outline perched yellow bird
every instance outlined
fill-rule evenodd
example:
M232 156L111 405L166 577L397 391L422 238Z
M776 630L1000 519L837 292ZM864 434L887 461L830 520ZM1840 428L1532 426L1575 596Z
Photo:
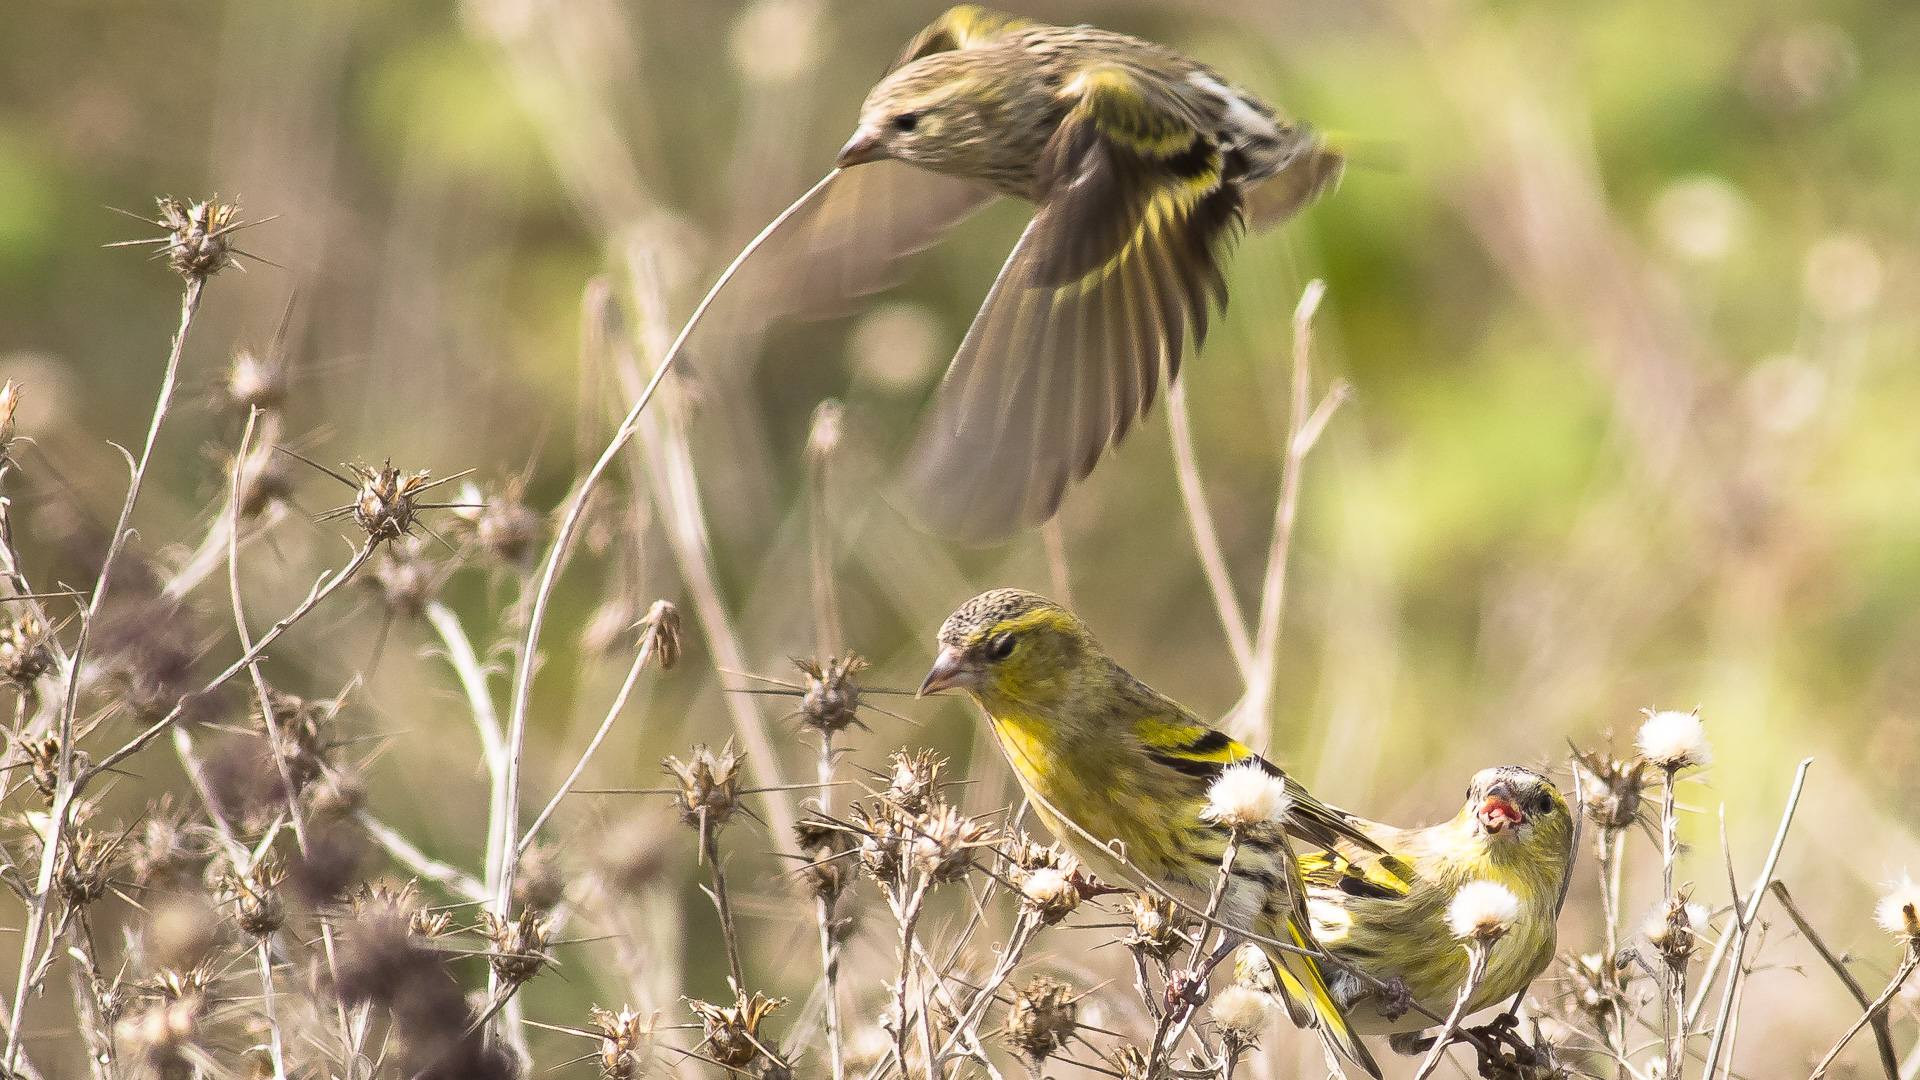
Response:
M1518 994L1553 960L1557 914L1573 856L1573 823L1568 803L1550 780L1519 765L1485 769L1473 777L1464 806L1452 820L1426 828L1405 830L1348 816L1381 852L1340 843L1335 852L1309 851L1300 854L1314 935L1335 958L1379 980L1401 979L1414 1002L1443 1017L1452 1009L1468 970L1467 954L1448 928L1448 908L1462 885L1488 880L1506 888L1520 903L1511 929L1492 947L1487 974L1468 1007L1469 1014ZM1345 971L1330 967L1328 981L1334 996L1356 1027L1369 1033L1430 1027L1435 1021L1417 1011L1390 1017L1405 1008Z
M1229 830L1205 817L1210 786L1233 764L1249 762L1285 783L1289 803L1285 831L1303 843L1354 854L1376 850L1368 835L1246 747L1134 678L1104 653L1083 623L1069 611L1035 594L1004 588L985 593L963 604L941 627L938 657L919 692L961 688L979 705L1035 810L1058 839L1103 877L1120 883L1150 879L1196 910L1205 910L1227 845ZM1244 833L1218 917L1223 923L1310 948L1304 886L1299 867L1275 834ZM1304 956L1275 950L1273 961L1290 1014L1318 1027L1331 1046L1377 1078L1377 1066L1336 1005L1318 968ZM1106 844L1124 845L1124 865Z
M1194 59L1153 43L1088 26L1054 27L970 5L953 8L913 39L861 108L858 127L838 156L839 171L785 227L794 264L789 293L762 306L815 309L891 284L890 261L935 242L942 230L998 195L1033 202L1037 211L998 277L951 364L905 470L909 499L927 524L963 539L987 543L1052 517L1065 494L1151 405L1162 375L1176 377L1188 335L1197 349L1206 334L1210 306L1226 304L1221 262L1245 221L1260 229L1286 220L1340 175L1343 159L1314 133Z

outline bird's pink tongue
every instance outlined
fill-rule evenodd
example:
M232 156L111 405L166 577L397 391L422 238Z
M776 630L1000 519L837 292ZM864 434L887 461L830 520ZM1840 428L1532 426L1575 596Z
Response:
M1524 819L1520 811L1510 802L1497 796L1491 796L1484 800L1478 814L1487 827L1498 830L1508 826L1522 823Z

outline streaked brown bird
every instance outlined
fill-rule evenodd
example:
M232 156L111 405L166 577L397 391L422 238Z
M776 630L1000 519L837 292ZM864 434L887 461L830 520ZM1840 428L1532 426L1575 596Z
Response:
M910 508L937 530L974 543L993 542L1053 516L1066 493L1151 405L1162 376L1176 378L1189 336L1197 349L1206 333L1210 309L1227 301L1221 264L1243 226L1268 228L1291 217L1339 176L1344 160L1308 125L1294 123L1203 64L1158 44L1087 26L1053 27L970 5L951 9L912 40L863 105L859 122L816 206L792 220L807 278L787 307L815 306L890 285L889 261L935 242L942 230L999 195L1029 201L1037 209L966 334L915 442L904 475Z

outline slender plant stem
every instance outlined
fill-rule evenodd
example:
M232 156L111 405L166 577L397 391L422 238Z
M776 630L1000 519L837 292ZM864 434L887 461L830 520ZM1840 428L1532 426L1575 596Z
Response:
M482 881L446 863L431 858L399 833L362 808L354 818L367 834L413 875L436 882L456 892L463 900L473 903L485 902L491 895Z
M1438 1036L1414 1076L1412 1080L1427 1080L1437 1068L1455 1034L1460 1031L1460 1023L1486 975L1488 959L1494 942L1473 942L1467 946L1469 954L1469 970L1455 1003Z
M256 943L256 956L262 988L262 1007L269 1034L269 1052L273 1067L273 1080L286 1080L286 1076L282 1034L276 1013L274 979L270 951L270 937L260 937Z
M1895 974L1881 994L1868 1007L1864 1014L1853 1023L1812 1072L1810 1080L1822 1080L1835 1060L1856 1034L1881 1014L1920 964L1920 944L1909 943L1907 952Z
M494 846L499 855L492 886L496 913L504 917L510 914L511 889L519 852L517 825L519 780L534 672L547 611L560 572L579 533L590 495L617 455L639 430L640 417L683 349L688 338L723 287L754 252L797 211L828 186L838 173L836 168L770 223L735 256L684 324L596 462L576 488L543 563L515 663L507 739L507 791L501 811L502 820Z
M1686 1018L1689 1029L1695 1023L1721 964L1722 955L1730 956L1728 984L1724 990L1702 1073L1703 1080L1712 1080L1732 1015L1747 937L1765 897L1813 759L1808 757L1800 763L1787 798L1781 821L1759 877L1743 905L1739 905L1737 894L1732 933L1722 935ZM1729 951L1727 944L1729 937L1733 940Z
M655 624L649 628L621 687L597 731L562 785L524 833L519 846L522 854L533 841L538 831L571 791L628 701L641 672L656 653L661 629Z
M1234 715L1243 737L1264 730L1271 699L1285 596L1285 582L1289 550L1297 516L1304 460L1312 442L1308 435L1310 414L1312 318L1325 292L1325 282L1315 279L1304 288L1293 318L1292 376L1288 434L1283 463L1281 492L1276 509L1253 646L1255 661L1254 681L1249 684L1246 697Z
M1773 881L1771 888L1779 905L1785 910L1802 935L1840 980L1863 1011L1869 1008L1870 1003L1864 989L1839 956L1835 955L1798 908L1783 882ZM1887 1080L1902 1080L1902 1071L1899 1059L1892 1043L1890 1026L1884 1011L1871 1021Z
M1231 580L1197 466L1183 381L1175 380L1168 387L1166 408L1178 486L1194 539L1198 557L1231 651L1244 683L1251 685L1257 671L1254 649L1245 618Z
M712 895L722 927L732 986L737 994L745 992L743 969L740 957L738 935L729 898L724 870L719 854L715 832L707 823L706 809L702 807L699 838L701 860L709 865L712 879Z
M38 960L55 870L66 838L69 811L80 785L74 770L74 732L81 673L91 632L103 607L115 564L127 541L129 522L142 490L146 472L171 403L187 335L199 307L206 279L202 276L189 276L182 300L179 328L174 335L143 451L133 466L128 489L81 622L75 646L68 659L64 694L59 711L59 749L56 788L33 901L29 906L22 942L19 976L8 1021L6 1050L0 1065L12 1069L19 1051L19 1030Z

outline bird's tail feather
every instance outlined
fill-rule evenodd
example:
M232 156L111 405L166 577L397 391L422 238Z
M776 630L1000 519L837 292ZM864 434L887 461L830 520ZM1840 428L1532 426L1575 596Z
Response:
M1353 1030L1331 994L1316 964L1309 958L1294 953L1269 952L1282 999L1297 1024L1303 1016L1309 1017L1323 1039L1338 1055L1351 1061L1376 1080L1383 1074L1357 1032ZM1293 943L1303 948L1312 948L1312 942L1293 921L1288 920L1288 935Z

